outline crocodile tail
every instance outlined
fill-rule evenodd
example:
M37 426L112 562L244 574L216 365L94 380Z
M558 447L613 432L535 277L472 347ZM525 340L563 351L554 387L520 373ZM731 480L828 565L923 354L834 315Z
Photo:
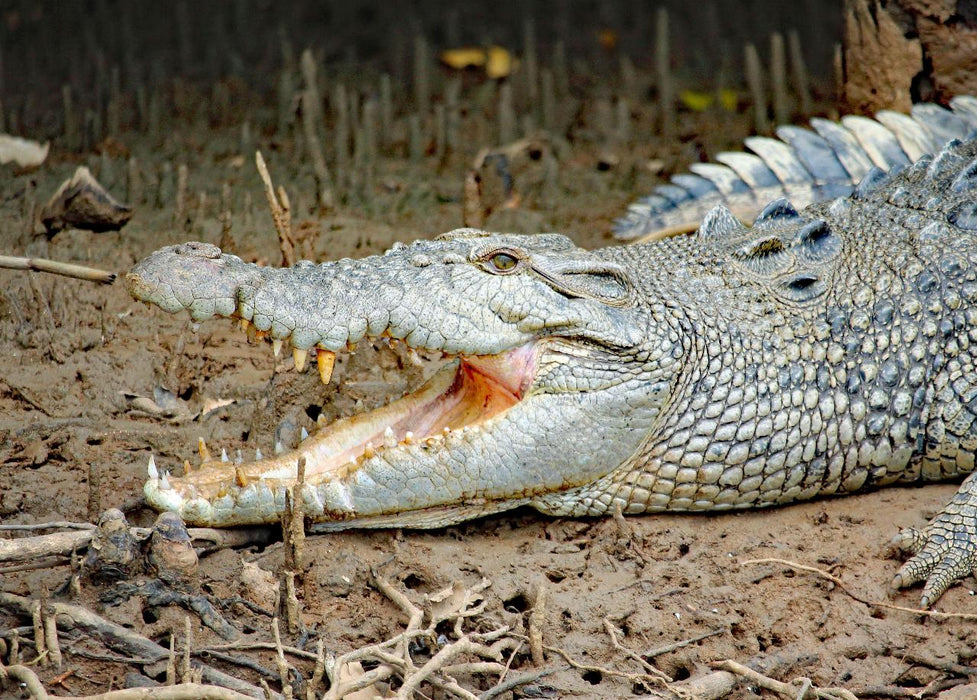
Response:
M950 101L951 110L929 103L915 105L909 115L888 111L879 112L874 119L848 115L839 122L816 118L811 120L811 129L788 125L777 127L776 138L752 137L744 143L751 152L722 152L715 159L720 163L696 163L690 166L691 173L674 174L669 183L660 185L649 195L630 205L627 215L615 223L614 234L620 240L652 240L696 229L707 212L719 204L725 206L743 221L750 222L766 203L785 196L799 208L817 201L848 195L859 181L875 167L885 171L915 162L924 155L935 153L951 139L966 139L977 134L977 96L959 96Z

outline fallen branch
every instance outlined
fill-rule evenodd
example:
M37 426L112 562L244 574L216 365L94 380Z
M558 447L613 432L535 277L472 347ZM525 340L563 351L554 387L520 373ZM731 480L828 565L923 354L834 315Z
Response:
M63 630L77 629L98 640L107 647L116 651L159 661L169 656L168 649L133 631L103 618L86 608L68 603L53 601L49 603L51 612L57 616L58 627ZM264 694L261 688L235 678L218 670L196 661L194 666L202 670L202 679L209 683L231 689L252 697L263 698ZM0 606L13 609L22 615L29 616L34 600L30 598L0 591Z
M813 693L815 698L823 700L857 700L856 696L848 690L841 688L819 688L813 685L809 679L797 679L792 683L785 683L766 676L750 668L731 660L725 660L712 664L715 668L735 674L763 688L791 698L805 698L809 693Z
M873 606L941 619L959 619L971 621L977 620L977 614L969 613L949 613L918 608L912 608L893 604L882 601L873 601L852 591L837 577L823 570L784 559L774 558L765 558L742 561L740 565L769 563L783 565L798 571L814 574L836 585L843 592L854 600L868 606Z
M118 274L89 267L40 258L32 258L0 255L0 268L44 272L78 279L106 284L112 284L115 280Z
M124 689L87 696L72 696L79 700L244 700L250 697L226 688L196 684L180 684L182 685ZM23 684L33 700L47 700L52 697L46 691L35 673L28 667L21 665L13 665L6 667L0 667L0 676L4 672L12 679Z
M0 562L32 561L42 557L58 555L66 556L89 545L96 529L93 525L90 529L79 529L43 535L8 539L0 539ZM195 542L209 543L210 547L231 548L268 543L272 537L272 529L258 527L236 530L221 530L213 528L189 528L188 532ZM131 535L138 540L145 540L152 531L148 528L130 528ZM79 527L81 524L43 523L33 527L40 529L50 527ZM25 529L29 526L3 526L3 530Z

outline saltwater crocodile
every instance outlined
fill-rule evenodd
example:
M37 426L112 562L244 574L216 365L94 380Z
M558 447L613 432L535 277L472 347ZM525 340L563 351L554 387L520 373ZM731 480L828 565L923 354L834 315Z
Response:
M137 265L126 277L130 294L170 312L188 310L193 320L232 317L280 346L289 342L300 368L313 351L326 380L336 353L362 340L391 338L454 358L417 391L374 411L337 421L288 452L241 465L213 459L179 478L150 464L145 496L157 509L174 510L191 523L225 525L277 520L300 458L305 457L306 481L298 491L308 516L328 529L395 526L434 527L523 505L558 515L720 510L774 505L890 484L959 477L973 471L977 432L977 371L970 345L977 337L977 143L957 143L894 174L871 170L850 196L811 205L800 214L783 198L768 205L748 229L724 206L711 210L695 235L586 252L561 235L501 235L466 229L392 248L385 255L276 269L257 267L204 242L165 247ZM925 530L902 533L902 544L915 553L894 579L896 587L927 579L922 602L929 605L977 562L977 479L975 474Z

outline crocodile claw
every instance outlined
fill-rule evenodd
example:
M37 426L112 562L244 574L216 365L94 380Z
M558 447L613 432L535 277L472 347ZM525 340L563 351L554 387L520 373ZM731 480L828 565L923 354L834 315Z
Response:
M925 581L921 599L921 607L929 609L955 581L977 571L977 472L968 477L946 507L924 529L908 528L900 532L890 543L894 546L913 555L904 563L891 582L889 590L894 591L921 581Z

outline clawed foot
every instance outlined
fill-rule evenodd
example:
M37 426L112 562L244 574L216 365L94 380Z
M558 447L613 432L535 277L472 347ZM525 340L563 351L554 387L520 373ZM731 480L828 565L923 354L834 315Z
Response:
M968 477L941 513L937 516L923 529L909 528L899 533L889 544L913 555L899 570L890 584L890 593L921 581L925 581L921 599L921 607L930 608L954 582L974 572L977 567L977 472Z

